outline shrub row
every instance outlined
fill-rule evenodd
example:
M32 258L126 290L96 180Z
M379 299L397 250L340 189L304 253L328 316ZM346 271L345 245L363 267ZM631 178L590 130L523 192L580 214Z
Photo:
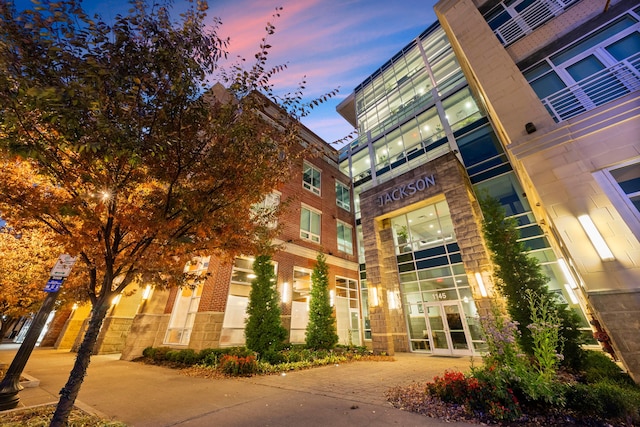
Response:
M168 363L176 366L185 367L198 365L216 368L228 375L249 375L257 373L271 373L302 369L310 367L344 362L348 360L359 359L371 353L365 346L338 346L332 350L310 350L303 345L292 345L279 352L267 352L257 359L256 354L244 347L216 348L208 348L197 352L192 349L174 349L167 347L149 347L143 350L143 357L152 362L159 364Z
M577 382L564 382L556 380L549 383L541 380L533 372L515 369L511 366L492 366L473 369L469 376L459 372L447 372L441 377L435 377L433 381L427 384L427 391L430 395L439 397L443 401L462 405L475 417L491 422L503 420L516 421L529 410L537 411L544 407L547 411L567 409L573 411L576 417L604 418L608 420L636 423L640 421L640 387L607 356L599 352L587 351Z
M226 355L230 355L242 357L254 356L252 352L243 347L215 348L208 348L197 352L192 349L174 349L167 347L148 347L143 350L143 357L155 363L165 363L167 362L182 366L203 365L217 367L222 357Z

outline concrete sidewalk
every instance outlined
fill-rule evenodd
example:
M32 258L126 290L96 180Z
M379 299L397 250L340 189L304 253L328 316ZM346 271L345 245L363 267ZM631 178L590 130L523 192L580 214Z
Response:
M451 423L395 409L384 399L384 392L395 385L407 385L414 381L427 381L449 369L468 370L471 358L448 358L402 353L395 356L395 362L361 362L290 372L285 375L259 376L247 378L209 379L187 377L172 369L119 360L119 355L93 356L88 372L79 394L77 405L106 417L121 421L131 427L206 426L290 426L294 425L315 426L442 426L446 425L471 426L467 423ZM57 402L60 389L64 386L75 358L74 353L49 349L35 349L25 369L26 373L40 380L39 387L23 389L20 393L21 405L30 406L46 403ZM0 344L0 363L10 363L16 350L14 346Z

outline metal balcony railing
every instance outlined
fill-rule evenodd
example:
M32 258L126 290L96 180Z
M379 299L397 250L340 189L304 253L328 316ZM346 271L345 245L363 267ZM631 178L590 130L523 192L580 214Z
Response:
M530 33L536 28L540 26L554 17L561 14L567 7L580 0L537 0L525 8L517 15L495 29L494 32L504 45L508 45Z
M607 69L602 70L590 76L543 99L542 102L551 114L557 123L593 109L603 104L614 100L636 91L640 90L640 52L639 52Z

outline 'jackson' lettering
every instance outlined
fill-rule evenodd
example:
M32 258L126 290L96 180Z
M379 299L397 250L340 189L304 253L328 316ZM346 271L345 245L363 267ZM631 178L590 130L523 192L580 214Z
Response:
M383 206L394 201L397 201L409 197L430 187L435 185L435 177L433 174L429 176L420 178L408 183L405 185L401 185L382 195L378 196L378 206Z

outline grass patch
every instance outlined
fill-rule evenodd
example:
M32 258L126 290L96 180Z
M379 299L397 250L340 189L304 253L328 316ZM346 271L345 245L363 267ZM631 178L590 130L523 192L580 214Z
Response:
M5 412L0 412L0 426L7 427L48 427L55 411L56 405L50 404L13 410ZM106 420L74 407L69 417L67 427L126 427L126 424L116 421Z

